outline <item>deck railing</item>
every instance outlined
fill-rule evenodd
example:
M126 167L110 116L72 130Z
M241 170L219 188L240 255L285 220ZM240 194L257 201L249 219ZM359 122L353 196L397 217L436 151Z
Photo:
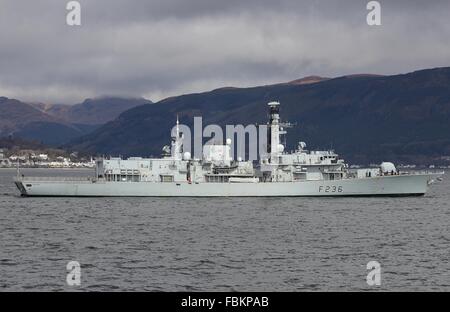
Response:
M94 177L52 177L44 176L46 177L28 176L23 177L21 176L15 178L16 181L27 182L79 182L84 182L89 183L96 180Z

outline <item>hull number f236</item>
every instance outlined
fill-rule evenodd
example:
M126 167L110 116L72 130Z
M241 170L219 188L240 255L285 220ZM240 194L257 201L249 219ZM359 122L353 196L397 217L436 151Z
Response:
M343 187L341 186L319 186L319 193L342 193L343 191Z

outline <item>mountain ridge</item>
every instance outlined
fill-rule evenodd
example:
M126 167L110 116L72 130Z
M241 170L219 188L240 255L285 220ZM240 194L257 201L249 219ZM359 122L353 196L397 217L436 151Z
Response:
M134 107L141 105L151 104L151 101L141 98L103 97L85 100L81 103L73 105L34 103L23 102L16 99L10 99L6 97L0 97L0 137L13 136L26 139L34 140L55 146L66 143L73 138L81 136L90 132L107 122L114 119L122 112Z
M140 105L152 104L153 102L144 98L124 97L102 96L103 97L89 98L85 99L83 102L71 105L57 104L29 103L46 113L74 124L99 125L114 119L122 112Z
M73 140L67 147L95 153L132 156L159 155L160 148L170 140L170 131L177 114L183 123L192 127L192 117L203 115L203 124L239 124L262 123L266 122L267 108L265 103L278 99L281 103L281 115L283 119L298 123L298 127L291 130L288 136L288 148L293 148L298 140L304 140L313 148L327 148L332 146L345 157L356 163L378 162L389 159L406 162L427 161L440 155L450 155L450 67L443 67L415 71L410 73L386 76L378 75L349 75L307 84L280 84L243 88L223 88L201 93L189 94L164 99L150 106L139 106L126 111L90 134Z

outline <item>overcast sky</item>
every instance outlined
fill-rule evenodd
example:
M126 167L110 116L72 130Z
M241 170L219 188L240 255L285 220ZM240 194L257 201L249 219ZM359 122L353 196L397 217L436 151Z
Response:
M0 0L0 95L31 101L50 103L77 103L85 98L107 95L142 96L155 101L168 96L209 90L225 86L250 86L289 81L309 75L318 75L330 77L356 73L390 74L410 72L419 69L450 65L450 1L380 0L382 26L368 26L366 22L366 0L151 0L80 0L82 26L66 26L66 0Z

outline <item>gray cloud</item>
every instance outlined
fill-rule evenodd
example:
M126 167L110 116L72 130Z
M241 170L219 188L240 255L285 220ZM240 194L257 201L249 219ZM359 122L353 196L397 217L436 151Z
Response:
M82 27L68 27L65 22L67 0L41 0L32 2L21 0L0 0L0 95L35 101L74 103L88 97L107 95L144 96L153 100L176 94L203 91L223 86L248 86L286 81L309 75L335 76L353 73L367 73L390 74L431 67L450 65L450 23L447 16L450 8L449 1L382 1L382 27L368 27L365 21L367 0L346 1L252 0L182 0L162 1L79 0L82 6Z

